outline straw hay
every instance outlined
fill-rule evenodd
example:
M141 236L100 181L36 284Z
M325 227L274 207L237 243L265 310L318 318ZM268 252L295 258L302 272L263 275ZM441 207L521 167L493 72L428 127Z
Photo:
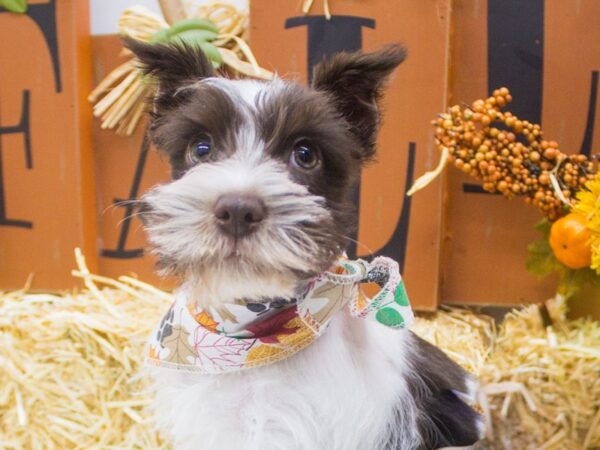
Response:
M512 310L497 330L493 320L489 317L458 309L450 309L437 313L433 319L418 318L414 331L443 349L450 357L470 371L479 376L482 386L478 396L479 405L488 422L487 440L477 448L528 450L555 449L572 450L598 448L600 444L600 324L590 319L567 321L564 317L562 306L554 307L551 312L555 323L553 328L544 329L537 306L533 305L519 310Z
M155 449L167 447L154 430L145 408L151 400L145 380L138 376L145 339L172 299L171 295L133 278L125 277L114 280L90 274L78 252L79 269L73 274L83 280L86 289L57 295L28 293L24 290L0 294L0 447L10 449ZM418 318L414 328L417 333L440 347L465 368L481 377L483 386L479 395L482 411L492 422L488 440L477 447L496 449L578 449L600 447L600 324L589 320L567 321L561 318L560 309L552 310L556 323L552 332L543 329L535 306L511 312L499 329L490 317L458 309L449 309Z
M24 291L10 292L0 296L0 449L158 449L163 444L150 425L144 410L151 398L144 392L145 382L136 376L141 363L143 345L153 326L172 300L170 295L131 278L123 277L118 281L91 276L80 259L80 270L74 274L84 279L87 289L59 295L45 294L29 294ZM105 282L112 287L100 288Z

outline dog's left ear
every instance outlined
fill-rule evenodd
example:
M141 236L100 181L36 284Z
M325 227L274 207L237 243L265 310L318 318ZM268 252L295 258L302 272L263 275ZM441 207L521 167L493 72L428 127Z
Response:
M326 92L330 95L340 113L349 123L351 130L362 144L364 149L364 159L370 159L375 153L375 146L376 136L380 120L379 103L386 80L396 67L404 61L407 53L405 48L400 45L389 45L373 53L339 53L317 65L314 70L312 87L316 90Z
M140 67L144 74L150 76L158 85L157 93L154 102L155 115L159 116L177 104L179 100L176 95L181 88L203 78L214 76L212 64L200 48L190 46L184 42L179 42L167 44L151 44L126 37L123 41L124 46L133 52L140 62Z

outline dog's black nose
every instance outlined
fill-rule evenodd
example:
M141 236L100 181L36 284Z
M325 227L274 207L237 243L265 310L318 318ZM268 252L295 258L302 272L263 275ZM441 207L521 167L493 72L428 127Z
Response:
M260 198L250 195L228 194L220 197L216 203L214 213L220 227L225 232L236 238L246 236L256 229L257 225L266 217L266 208L264 203Z

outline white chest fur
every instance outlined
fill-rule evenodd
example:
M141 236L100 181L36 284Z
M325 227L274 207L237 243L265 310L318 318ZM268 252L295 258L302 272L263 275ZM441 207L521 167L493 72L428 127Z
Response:
M410 334L407 330L395 331L364 320L353 319L344 313L337 316L323 336L305 350L285 360L269 366L224 375L200 375L153 368L156 386L155 414L160 426L174 441L176 450L219 449L270 450L274 449L339 450L384 449L393 432L397 443L402 443L401 448L414 448L420 443L415 423L419 411L407 389L406 376L410 370Z

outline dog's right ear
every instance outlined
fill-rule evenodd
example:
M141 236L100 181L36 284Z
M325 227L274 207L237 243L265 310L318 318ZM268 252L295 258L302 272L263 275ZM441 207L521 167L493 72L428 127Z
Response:
M379 108L379 103L386 81L395 68L405 60L407 52L404 46L392 44L372 53L365 53L359 52L349 53L343 52L335 54L332 58L324 60L315 67L313 74L313 88L329 94L339 112L349 124L351 130L363 145L363 160L371 159L375 153L376 137L381 115Z
M213 65L200 48L191 46L183 42L167 44L151 44L125 37L123 41L124 46L133 52L140 62L140 67L144 74L150 77L152 81L158 84L157 91L154 101L154 114L160 115L179 103L182 98L176 94L179 89L203 78L214 76Z

